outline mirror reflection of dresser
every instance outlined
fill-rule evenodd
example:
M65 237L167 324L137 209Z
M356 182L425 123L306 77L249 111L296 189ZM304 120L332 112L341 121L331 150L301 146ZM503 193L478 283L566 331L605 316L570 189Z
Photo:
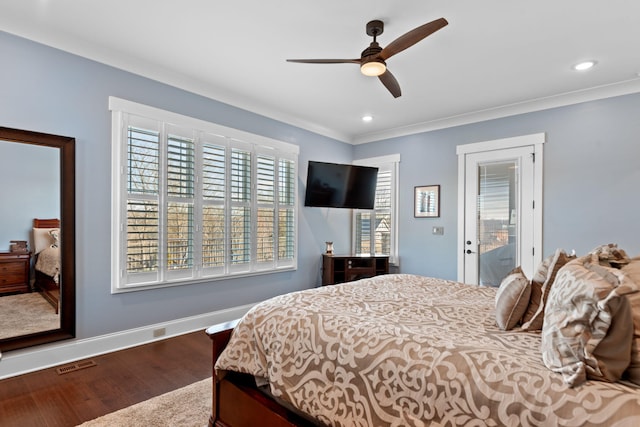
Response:
M15 293L31 292L30 281L31 252L23 253L0 251L0 296Z

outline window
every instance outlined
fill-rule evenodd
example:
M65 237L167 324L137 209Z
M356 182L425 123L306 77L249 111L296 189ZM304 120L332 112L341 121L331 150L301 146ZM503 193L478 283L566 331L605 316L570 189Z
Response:
M381 157L359 160L354 164L379 167L378 174L374 210L353 210L353 238L354 246L353 250L354 254L389 255L391 263L398 264L397 223L397 201L398 173L400 158L399 154Z
M109 104L113 115L113 241L112 260L113 267L112 293L242 275L257 274L296 268L297 161L298 147L292 145L112 97Z

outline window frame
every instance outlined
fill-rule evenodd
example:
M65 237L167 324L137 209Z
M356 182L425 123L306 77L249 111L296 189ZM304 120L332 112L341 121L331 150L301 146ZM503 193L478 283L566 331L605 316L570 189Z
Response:
M400 154L389 155L370 158L359 159L352 162L354 165L371 166L391 171L391 208L390 246L389 261L391 265L399 266L398 239L398 225L399 221L398 217L399 189L399 176ZM354 209L352 212L352 253L359 253L356 247L357 217L358 213L367 213L372 215L372 221L375 221L375 206L373 210L362 210ZM375 253L375 229L371 227L370 241L372 242L370 255L382 255Z
M111 293L118 293L220 280L229 278L273 273L297 269L298 249L298 162L299 146L122 99L109 96L109 108L112 114L112 227L111 264L112 268ZM157 240L159 255L157 272L145 273L127 271L127 201L137 199L127 189L128 177L127 155L129 142L128 133L130 126L151 130L155 128L159 134L159 188L157 196L158 210L164 212L158 214L159 234ZM194 263L190 266L173 272L166 261L168 226L166 216L171 199L167 187L168 178L167 145L170 136L193 139L195 152L193 212L191 219L194 223L192 253ZM222 206L224 213L224 264L220 267L203 266L203 215L205 206ZM231 265L228 252L230 245L230 213L233 206L245 206L249 213L249 259L241 265ZM215 147L224 154L224 195L222 203L205 200L202 181L204 177L204 156L205 144L208 148ZM250 173L245 176L249 181L249 197L242 204L231 201L231 154L235 149L249 153ZM273 243L272 260L257 261L258 230L257 217L259 207L263 209L273 208ZM258 201L258 159L273 159L273 203L264 200ZM283 238L277 234L282 212L287 221L285 228L287 235ZM280 257L281 251L275 252L280 240L287 243L286 257ZM280 175L287 175L287 182L282 184ZM281 191L287 192L287 197L283 199L279 195Z

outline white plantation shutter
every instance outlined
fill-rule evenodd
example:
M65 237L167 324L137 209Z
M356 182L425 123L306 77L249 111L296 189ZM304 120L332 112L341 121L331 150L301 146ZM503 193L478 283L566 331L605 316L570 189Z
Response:
M231 166L230 170L231 178L231 195L230 202L231 206L230 253L231 258L230 262L234 272L249 271L251 258L251 228L251 152L239 149L231 149Z
M175 273L169 276L170 278L185 277L193 277L192 271L194 264L194 229L195 175L195 146L194 139L182 136L169 132L167 139L167 189L166 196L167 200L166 215L166 267L168 271L177 270L187 271L187 273Z
M226 263L226 229L225 212L226 190L226 152L223 139L210 136L203 144L202 167L201 179L202 183L202 244L201 261L204 274L222 274Z
M113 120L114 145L113 150L114 189L113 206L114 221L113 234L114 284L111 292L118 292L227 277L296 268L297 162L298 147L291 145L110 97Z
M375 220L372 225L374 226L373 232L375 244L374 252L378 254L391 255L391 226L392 198L392 170L381 168L378 173L376 193L374 209L375 211Z
M280 265L286 265L290 263L294 260L295 250L295 207L296 201L295 192L296 170L294 161L287 159L280 159L278 170L278 218L277 229L278 234L277 247L278 261Z
M275 243L276 224L275 215L275 198L276 188L275 181L276 177L275 164L275 158L262 155L257 155L257 162L257 225L256 236L257 240L256 251L256 260L259 262L273 262L275 259L275 252L276 248Z
M257 155L257 186L256 205L258 220L256 224L256 260L260 269L283 268L291 265L295 258L295 208L296 202L295 193L296 169L294 160L283 158L277 158L270 153L266 154Z
M127 127L126 174L127 178L126 185L127 194L126 217L126 270L127 274L139 281L156 281L159 277L160 248L159 237L159 196L160 134L158 130L153 128L158 123L151 123L151 127L147 124L148 129L131 126Z
M398 264L397 247L397 195L399 163L399 154L377 158L360 160L354 163L360 165L378 167L378 171L374 210L353 210L353 250L354 254L371 255L389 255L391 264Z

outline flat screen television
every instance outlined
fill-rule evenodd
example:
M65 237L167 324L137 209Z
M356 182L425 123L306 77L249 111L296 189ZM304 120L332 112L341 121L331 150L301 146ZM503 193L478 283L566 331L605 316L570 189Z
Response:
M378 168L374 167L309 161L305 199L305 206L362 209L373 209L374 207Z

